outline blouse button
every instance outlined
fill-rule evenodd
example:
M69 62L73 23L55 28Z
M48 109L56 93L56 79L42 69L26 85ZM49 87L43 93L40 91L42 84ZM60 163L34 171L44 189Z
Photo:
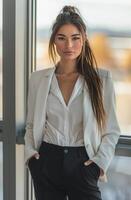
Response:
M64 149L64 153L68 153L68 149Z

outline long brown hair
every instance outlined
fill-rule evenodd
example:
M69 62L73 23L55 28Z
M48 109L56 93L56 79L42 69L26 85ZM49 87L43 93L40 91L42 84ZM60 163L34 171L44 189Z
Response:
M76 7L72 6L64 6L58 16L57 16L52 28L52 32L49 43L49 47L48 52L49 50L49 56L53 61L56 64L57 53L55 47L54 42L56 33L57 33L60 27L66 24L72 24L76 26L81 33L82 35L84 44L80 55L78 56L77 61L77 69L79 73L83 75L87 85L88 86L89 94L92 106L93 112L97 122L99 130L101 131L105 129L106 123L106 115L103 102L102 90L103 86L102 81L100 78L96 60L91 49L88 39L86 36L86 26L80 15L79 11Z

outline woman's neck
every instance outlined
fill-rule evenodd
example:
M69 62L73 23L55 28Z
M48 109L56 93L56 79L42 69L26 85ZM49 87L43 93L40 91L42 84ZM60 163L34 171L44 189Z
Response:
M60 63L59 61L56 67L56 73L61 74L68 74L78 72L77 70L76 63L74 62L67 62L65 63L64 61L64 64L61 60Z

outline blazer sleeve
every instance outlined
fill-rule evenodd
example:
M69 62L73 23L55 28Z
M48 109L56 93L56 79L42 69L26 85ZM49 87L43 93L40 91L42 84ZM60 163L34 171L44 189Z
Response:
M33 131L33 125L34 113L35 103L36 95L34 81L34 73L32 73L29 81L28 99L27 104L27 112L26 123L25 130L26 130L24 138L25 142L25 147L24 151L25 157L25 163L27 166L28 162L28 159L37 152L35 148L34 142Z
M114 87L111 73L108 70L107 75L105 78L104 93L104 105L107 116L107 120L106 131L102 134L101 143L98 150L96 154L91 160L93 161L101 167L99 168L102 168L104 172L106 172L110 164L115 152L115 148L119 138L120 134L120 129L117 118L116 113L116 99Z

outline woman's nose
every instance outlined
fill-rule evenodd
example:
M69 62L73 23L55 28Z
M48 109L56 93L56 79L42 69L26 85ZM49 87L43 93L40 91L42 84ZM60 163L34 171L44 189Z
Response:
M67 40L66 45L68 47L72 47L72 41L71 40Z

